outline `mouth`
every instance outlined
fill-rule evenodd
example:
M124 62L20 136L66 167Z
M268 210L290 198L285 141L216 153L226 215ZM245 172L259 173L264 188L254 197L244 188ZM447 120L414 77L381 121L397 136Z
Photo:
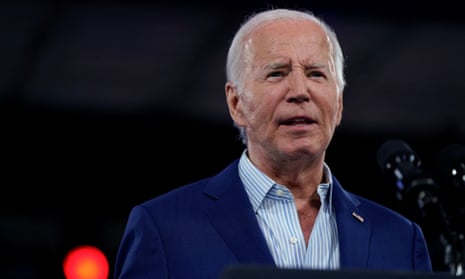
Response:
M291 126L302 125L307 125L311 124L316 123L316 121L310 118L306 117L294 117L285 120L281 122L281 125Z

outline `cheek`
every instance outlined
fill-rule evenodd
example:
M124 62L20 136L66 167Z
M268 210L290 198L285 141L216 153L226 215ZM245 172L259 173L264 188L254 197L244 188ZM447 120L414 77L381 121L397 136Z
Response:
M260 107L257 105L251 102L250 102L246 104L245 103L243 108L244 118L245 116L248 120L249 118L249 122L254 123L258 117L259 118L260 118L259 113L260 115Z
M276 92L270 89L264 90L257 90L255 95L248 94L248 96L243 98L242 102L243 108L244 116L248 118L251 123L255 126L262 126L270 121L273 117L274 113L278 108L279 105L282 100L275 94Z
M269 100L265 99L262 99L258 100L258 99L254 101L256 102L251 103L250 109L250 113L263 122L265 120L270 118L271 116L270 117L271 112L275 109L274 103Z
M260 129L258 128L264 126L270 121L268 121L270 117L268 111L267 106L268 105L263 102L249 102L251 103L244 104L243 112L244 114L244 118L246 118L249 125L255 129Z
M316 107L318 107L324 118L327 125L334 126L338 126L341 119L341 106L339 102L333 98L329 98L331 99L327 99L323 102L316 103Z
M246 92L242 97L241 103L242 105L242 110L245 117L250 116L256 113L259 109L259 99L250 92Z

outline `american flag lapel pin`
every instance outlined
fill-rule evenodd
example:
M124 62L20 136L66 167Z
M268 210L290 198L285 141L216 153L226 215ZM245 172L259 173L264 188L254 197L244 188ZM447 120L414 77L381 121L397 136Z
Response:
M362 223L364 222L364 218L360 215L355 212L352 212L352 216L358 220L358 221Z

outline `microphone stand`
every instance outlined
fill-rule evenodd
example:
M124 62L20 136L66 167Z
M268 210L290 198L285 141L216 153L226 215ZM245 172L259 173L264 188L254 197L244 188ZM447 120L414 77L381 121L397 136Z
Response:
M398 198L410 200L415 204L423 226L429 230L432 234L437 236L443 255L443 264L448 267L449 271L453 275L459 276L464 274L465 260L464 254L465 250L465 237L463 233L455 230L451 224L450 220L439 197L436 193L437 186L432 179L419 172L409 172L414 174L413 177L404 177L404 182L408 180L407 187L403 188L403 191L398 192ZM407 184L397 181L405 186Z
M443 256L443 262L445 266L447 266L452 275L460 276L464 274L465 260L464 254L465 250L465 237L463 233L455 230L451 224L449 219L442 205L436 197L427 191L419 191L417 198L417 206L421 214L424 222L429 219L431 221L429 230L433 232L433 231L437 230L439 243L441 245Z
M444 248L445 252L444 258L445 264L449 266L450 271L452 275L460 276L464 274L464 248L465 246L463 233L452 232L452 244L447 244L447 240L441 236L441 242L444 240Z
M465 240L463 223L465 215L465 208L459 205L459 202L463 202L462 198L465 193L465 146L458 144L451 144L442 149L438 154L436 158L436 169L438 177L447 187L447 194L453 202L450 202L452 211L453 213L459 207L458 214L453 216L461 226L458 226L458 230L452 231L451 234L452 247L450 253L454 253L453 256L445 258L445 262L448 263L453 274L459 275L463 275L465 271Z

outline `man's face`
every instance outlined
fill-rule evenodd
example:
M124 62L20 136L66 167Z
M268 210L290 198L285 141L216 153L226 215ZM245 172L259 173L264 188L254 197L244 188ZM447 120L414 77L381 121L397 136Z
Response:
M334 62L331 56L331 47L328 37L318 24L308 21L283 20L265 25L250 34L245 45L245 61L248 66L245 70L243 92L237 92L238 88L231 88L232 92L228 98L236 101L228 101L233 118L237 124L246 128L248 139L248 145L249 151L262 153L262 155L291 158L305 154L313 157L323 155L342 116L342 92L338 92L335 74Z

